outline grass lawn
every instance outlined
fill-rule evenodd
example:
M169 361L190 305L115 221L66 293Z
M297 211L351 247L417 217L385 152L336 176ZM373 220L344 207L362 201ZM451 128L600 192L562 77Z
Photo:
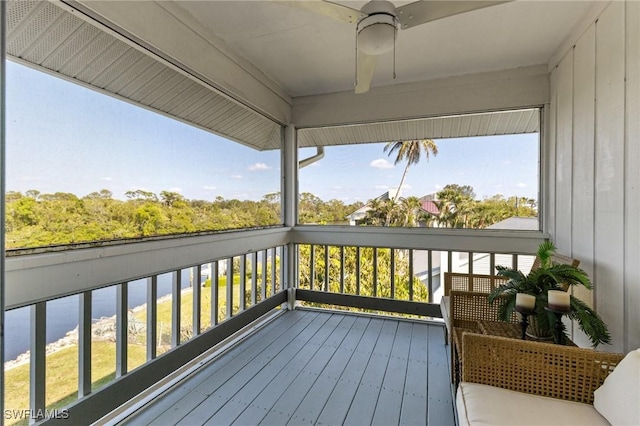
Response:
M47 390L46 401L48 410L64 407L77 399L78 373L77 369L78 357L78 345L73 345L47 356ZM18 410L27 409L29 405L29 364L24 364L5 372L5 386L4 393L6 410ZM98 389L115 378L115 343L107 341L92 341L92 372L93 378L92 389ZM145 347L137 345L129 348L130 356L142 363L146 356ZM28 424L27 420L18 421L5 418L5 424Z

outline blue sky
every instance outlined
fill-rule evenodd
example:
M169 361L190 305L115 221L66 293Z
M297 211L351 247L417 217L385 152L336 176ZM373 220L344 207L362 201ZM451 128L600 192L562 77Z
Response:
M212 200L217 197L259 200L267 193L279 191L280 155L277 151L260 152L152 112L8 61L7 72L7 191L39 190L43 193L70 192L80 196L103 189L111 190L116 198L124 198L125 191L141 189L158 193L163 190L176 191L190 199ZM421 196L438 190L450 183L473 186L479 199L498 194L537 198L538 135L509 136L437 140L439 154L428 162L424 160L409 170L402 194ZM327 147L324 159L300 171L300 191L312 193L325 200L338 199L346 202L365 201L399 185L405 164L393 165L393 159L383 152L383 143ZM316 150L304 149L299 154L301 159L314 154Z

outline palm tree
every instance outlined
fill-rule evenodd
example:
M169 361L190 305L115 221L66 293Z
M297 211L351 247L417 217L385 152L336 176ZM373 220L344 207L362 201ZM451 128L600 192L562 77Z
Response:
M417 226L418 215L421 207L421 203L419 198L414 196L409 197L400 199L400 211L402 226L409 227L413 227Z
M412 140L389 142L384 148L384 152L388 152L389 157L392 153L397 152L397 156L393 164L397 164L402 161L407 161L398 190L400 191L405 180L409 167L413 164L419 164L423 150L427 161L430 157L430 154L437 155L438 151L436 143L431 139L423 139L419 140ZM391 200L395 202L398 194L396 193Z

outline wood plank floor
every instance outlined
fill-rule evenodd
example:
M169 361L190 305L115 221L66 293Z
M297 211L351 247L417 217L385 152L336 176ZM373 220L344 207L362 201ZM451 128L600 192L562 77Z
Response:
M443 342L443 331L441 325L356 315L306 310L294 310L284 314L174 386L121 424L142 425L344 425L454 425L454 417L449 380L449 358Z

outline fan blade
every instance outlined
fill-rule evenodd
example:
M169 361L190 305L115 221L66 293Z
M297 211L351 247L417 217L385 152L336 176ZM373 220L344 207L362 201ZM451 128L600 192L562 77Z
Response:
M351 24L356 25L359 20L367 16L367 15L359 11L343 5L326 1L285 1L275 0L273 2L296 8L307 10L319 14L344 22Z
M400 7L396 9L398 19L402 29L407 29L422 24L454 15L509 2L512 0L502 1L462 1L452 0L450 1L417 1Z
M377 62L379 56L368 55L359 51L358 52L358 60L356 74L356 82L355 93L360 94L369 91L371 83Z

